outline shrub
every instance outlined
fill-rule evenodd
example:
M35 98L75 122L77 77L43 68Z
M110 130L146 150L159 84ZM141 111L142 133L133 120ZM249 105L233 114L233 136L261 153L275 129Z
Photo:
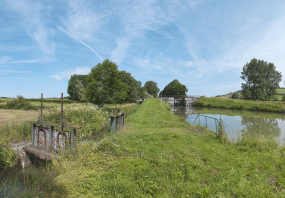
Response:
M26 109L24 110L32 109L32 106L30 102L26 100L23 96L19 95L18 94L17 99L13 99L7 102L6 108L7 107L9 109Z
M231 98L234 99L240 99L240 93L238 92L236 92L232 94Z

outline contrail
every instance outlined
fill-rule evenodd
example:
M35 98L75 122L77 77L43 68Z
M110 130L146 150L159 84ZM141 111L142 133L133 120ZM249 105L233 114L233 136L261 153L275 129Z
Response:
M89 46L84 42L79 39L78 39L73 36L63 28L62 27L58 25L58 28L65 33L70 37L75 40L76 40L88 48L98 56L101 60L103 63L103 60L101 56L92 48Z

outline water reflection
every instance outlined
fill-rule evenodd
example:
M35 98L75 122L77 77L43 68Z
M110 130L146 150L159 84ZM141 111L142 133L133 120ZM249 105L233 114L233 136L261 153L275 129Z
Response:
M272 118L266 119L267 118L248 117L242 117L241 123L244 127L242 130L242 135L253 136L262 136L268 138L276 138L280 137L281 133L281 130L276 119L270 119Z
M260 112L240 110L219 109L211 108L199 108L190 106L184 107L186 106L176 106L171 109L174 113L184 118L192 124L196 118L197 114L201 114L212 117L218 119L222 118L225 128L226 132L229 138L234 141L239 137L246 135L252 136L261 135L267 138L274 138L280 141L282 145L284 144L285 134L285 123L284 118L282 114L274 113ZM212 124L210 120L206 121L203 117L199 121L201 125L206 126L211 130L216 132L216 127L214 121ZM198 120L194 123L197 124Z

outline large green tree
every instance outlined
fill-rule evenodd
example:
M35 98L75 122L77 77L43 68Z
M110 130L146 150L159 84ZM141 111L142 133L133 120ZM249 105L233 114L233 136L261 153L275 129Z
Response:
M182 84L176 79L171 82L160 92L160 96L163 95L161 96L174 95L182 95L186 96L186 94L188 90L185 85Z
M87 75L79 75L75 74L74 76L73 74L68 82L68 86L67 91L68 95L69 93L70 99L80 101L84 101L86 100L85 93L85 89L87 85Z
M141 86L141 82L136 80L136 79L131 76L131 74L125 71L120 71L119 74L118 78L124 83L127 85L127 91L126 89L127 95L125 99L125 102L135 102L138 98L139 91Z
M87 100L91 102L96 104L100 104L103 106L105 102L112 103L117 103L126 99L128 95L128 85L122 81L119 77L120 73L117 66L114 62L112 62L107 59L92 68L90 73L88 76L88 84L86 90L86 96Z
M244 82L246 83L242 83L242 91L241 91L244 99L257 100L267 100L271 99L276 92L276 89L279 88L279 84L282 78L282 76L280 72L276 71L276 68L273 63L266 63L268 62L262 60L258 60L254 58L250 62L245 64L241 73L241 78L246 81Z
M144 85L145 90L151 95L155 97L157 96L159 92L159 87L158 89L157 83L156 83L153 81L147 81Z

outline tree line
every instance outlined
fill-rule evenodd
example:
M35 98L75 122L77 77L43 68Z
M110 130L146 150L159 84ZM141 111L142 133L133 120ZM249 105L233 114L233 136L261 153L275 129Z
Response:
M72 100L81 101L86 101L94 103L102 106L106 103L119 103L136 102L138 98L157 97L160 90L158 87L156 82L152 81L147 81L143 87L141 82L136 80L131 74L125 71L119 71L117 64L107 59L92 68L90 73L86 75L72 75L68 83L67 92ZM186 95L187 90L186 86L181 84L178 80L175 79L170 83L161 91L159 95Z

